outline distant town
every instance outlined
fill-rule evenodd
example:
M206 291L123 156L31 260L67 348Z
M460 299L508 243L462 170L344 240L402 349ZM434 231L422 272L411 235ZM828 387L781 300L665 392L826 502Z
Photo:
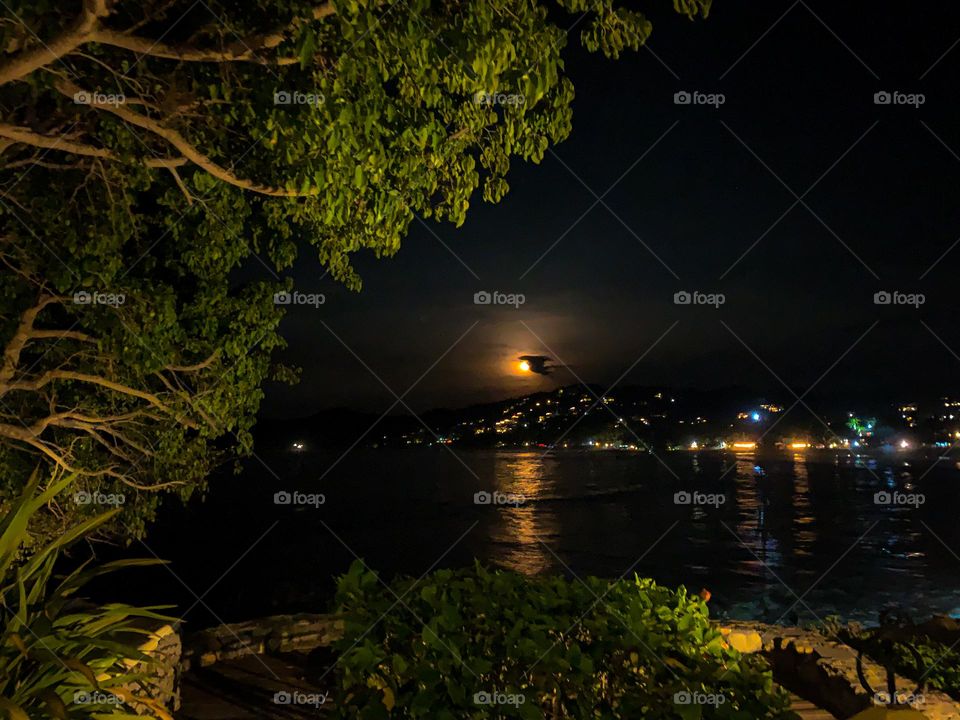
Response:
M605 395L599 387L572 385L551 391L455 410L433 410L418 416L409 415L381 417L333 410L296 423L286 436L290 451L301 452L347 440L369 447L396 447L446 445L470 447L617 450L747 450L772 448L797 451L823 449L875 450L893 452L930 448L949 449L960 445L960 399L947 396L922 402L896 402L821 412L807 401L773 402L764 398L740 399L733 393L696 393L653 388L628 387Z

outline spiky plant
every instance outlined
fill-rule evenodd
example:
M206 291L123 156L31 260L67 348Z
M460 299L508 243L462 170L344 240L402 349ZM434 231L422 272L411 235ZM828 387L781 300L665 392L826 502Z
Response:
M0 591L2 626L0 637L0 716L15 720L90 718L98 720L153 717L157 720L173 720L170 714L156 701L139 690L152 659L143 651L143 636L151 634L141 626L144 618L172 623L172 619L159 613L167 606L137 607L118 603L100 604L78 600L78 591L93 578L122 568L158 564L159 560L122 560L94 566L88 560L63 577L54 576L54 567L63 550L89 535L118 512L116 508L75 525L57 539L37 548L31 541L31 519L73 483L74 476L58 477L40 489L40 472L35 472L19 498L13 502L0 522Z

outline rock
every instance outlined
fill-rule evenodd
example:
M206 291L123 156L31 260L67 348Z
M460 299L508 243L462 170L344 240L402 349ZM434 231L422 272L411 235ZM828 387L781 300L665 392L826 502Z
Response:
M335 616L323 614L298 614L273 616L251 621L219 626L193 634L186 641L182 666L187 671L193 663L206 667L222 661L267 653L308 652L316 648L328 646L343 636L343 621Z
M894 710L876 705L876 696L862 687L857 670L857 651L849 646L818 632L794 627L782 627L753 622L723 623L721 631L733 647L740 649L731 638L744 646L742 652L761 652L771 664L776 682L841 718L905 720L912 718L928 718L932 720L960 720L960 707L943 693L927 690L916 707L922 711L899 708ZM886 687L887 670L865 656L862 660L863 676L877 693ZM898 676L895 685L904 692L911 692L916 683ZM756 635L761 639L757 650Z
M149 619L143 619L137 626L147 634L147 639L137 648L152 659L148 662L130 659L123 662L131 672L145 674L143 679L121 687L136 698L143 698L158 704L170 711L180 710L180 701L178 678L182 649L180 636L172 626ZM140 715L152 714L152 710L147 702L138 702L134 698L129 704Z
M885 707L875 706L854 716L851 720L925 720L926 716L924 714L912 709L890 709Z
M937 616L915 627L916 631L950 647L960 642L960 621L948 616Z
M748 632L731 632L727 637L727 642L735 649L743 653L755 653L763 650L763 644L761 636L758 632L754 631Z

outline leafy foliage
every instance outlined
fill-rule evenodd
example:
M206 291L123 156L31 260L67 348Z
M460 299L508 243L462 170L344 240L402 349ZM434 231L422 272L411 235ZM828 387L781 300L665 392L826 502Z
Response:
M71 17L53 0L12 0L3 6L0 43L0 343L4 344L0 385L0 493L12 498L38 458L81 476L85 488L127 496L121 531L138 536L155 511L157 489L189 496L230 453L250 451L250 431L266 379L294 379L291 371L270 366L271 354L284 344L277 331L283 311L272 298L291 286L278 276L308 246L329 274L356 290L361 282L349 259L362 250L379 257L394 255L415 217L461 224L475 195L496 203L508 190L506 175L514 158L537 162L570 132L574 92L561 55L568 37L549 11L569 11L582 20L581 42L612 57L641 45L652 30L645 16L606 0L407 0L252 0L248 2L173 0L82 0ZM674 0L674 9L691 19L708 14L709 0ZM89 514L90 508L61 507L64 522Z
M67 497L43 519L50 538L81 519L105 509L99 498L113 498L128 511L105 524L112 534L139 535L156 510L159 489L186 497L204 484L210 472L222 459L223 440L230 440L234 451L245 452L252 446L250 433L262 393L260 385L270 372L270 352L283 344L276 331L281 315L265 282L231 290L226 278L195 271L188 276L175 270L178 260L159 250L146 262L150 272L113 284L126 300L116 307L72 303L72 297L46 292L39 272L21 283L3 281L7 346L6 364L0 374L0 499L15 497L38 457L59 471L79 474L73 489L89 502Z
M107 520L112 511L73 527L60 538L24 558L22 551L28 543L31 523L42 506L71 485L73 477L67 477L39 492L37 473L0 523L0 563L3 630L0 636L0 714L12 720L95 717L102 720L136 717L132 708L137 707L148 717L170 720L169 714L151 698L135 694L131 688L142 678L142 667L151 660L132 641L145 633L136 621L145 618L166 621L159 607L138 608L121 604L93 605L76 600L76 593L92 578L125 567L153 564L153 560L123 560L91 568L85 563L56 583L52 573L60 552Z
M674 592L645 579L611 581L594 578L571 582L555 577L531 578L512 573L490 571L479 565L471 570L436 572L419 581L402 579L387 587L358 560L338 582L337 600L347 628L340 644L338 718L430 717L440 720L495 717L546 718L762 718L789 717L787 696L773 685L771 673L761 658L740 654L728 646L718 629L710 624L705 602L681 588ZM491 706L475 703L475 692L524 698L526 702ZM676 694L722 695L725 700L716 704L674 702Z
M101 165L123 163L122 177L92 178L75 202L94 201L112 222L91 225L71 221L72 208L45 237L62 236L57 245L71 247L95 234L104 243L121 234L146 232L152 219L172 234L229 236L233 241L220 258L203 248L195 259L203 264L229 264L243 245L269 243L281 265L291 259L290 237L307 237L333 275L357 286L347 255L365 247L380 255L393 255L415 214L463 223L472 192L482 185L485 199L496 202L506 190L505 175L513 157L540 161L548 145L569 134L573 85L563 75L564 32L547 18L548 4L534 0L472 0L454 3L413 0L395 8L379 0L347 0L331 3L271 0L207 8L183 0L164 4L120 2L107 9L77 49L7 90L14 105L20 99L23 112L7 120L18 125L43 111L47 133L60 122L102 154ZM650 23L639 13L614 6L612 0L560 0L565 10L589 16L581 37L587 47L615 58L625 49L637 49L650 34ZM38 49L29 28L48 38L66 23L58 4L14 3L16 45L22 54ZM60 197L30 197L28 187L48 175L27 162L11 173L26 182L22 196L31 215L60 216ZM124 199L148 189L164 211L160 217L129 216ZM176 170L188 194L203 200L185 218L181 189L169 168L148 166L159 158L189 160ZM705 15L710 3L676 0L676 9L690 16ZM477 102L498 93L519 98L515 103ZM138 35L140 27L152 28L151 39ZM65 174L90 172L87 164ZM97 100L98 93L123 101ZM113 201L104 196L112 183Z

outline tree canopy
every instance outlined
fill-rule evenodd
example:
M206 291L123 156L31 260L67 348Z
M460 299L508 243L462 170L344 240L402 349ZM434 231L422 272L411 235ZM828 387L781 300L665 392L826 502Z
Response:
M9 0L0 25L0 345L0 483L6 496L20 486L38 460L79 476L86 489L120 494L139 511L123 514L128 532L139 533L157 503L155 489L171 489L188 496L226 455L246 451L265 378L291 379L291 373L271 365L271 355L284 343L277 331L283 310L273 296L292 287L279 276L302 247L312 247L322 268L354 290L361 284L349 258L364 249L379 257L393 255L416 217L462 224L474 195L495 203L508 191L506 175L514 158L536 161L570 133L573 87L564 69L565 27L575 24L583 45L613 58L646 42L652 27L643 15L606 0L327 0L220 0L78 0L72 12L54 0ZM710 0L674 0L674 10L692 19L708 15ZM250 263L261 263L271 276L265 281L241 281L236 270ZM63 519L84 508L61 508Z

